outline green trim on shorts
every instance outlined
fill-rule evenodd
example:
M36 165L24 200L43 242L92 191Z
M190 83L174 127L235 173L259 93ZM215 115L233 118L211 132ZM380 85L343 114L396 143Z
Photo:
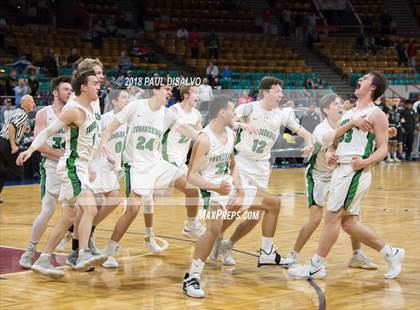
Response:
M203 200L203 209L207 210L209 208L210 192L206 190L200 189L201 196Z
M127 164L124 165L125 175L125 193L126 197L129 197L129 195L131 192L131 180L130 171L131 167Z
M358 188L360 177L362 174L363 170L358 170L353 176L345 199L344 202L343 206L346 211L351 204L356 194Z
M309 167L306 176L308 189L307 190L307 196L308 206L309 208L314 205L318 205L315 201L313 196L314 188L313 172L318 153L314 153L311 157L309 161Z
M235 142L234 145L235 146L241 142L241 137L242 129L238 129ZM237 155L239 152L234 146L234 155Z
M67 174L71 182L74 197L76 197L80 194L81 190L81 183L78 177L76 172L76 168L75 164L76 160L79 156L77 152L77 141L79 134L79 128L70 128L70 148L71 152L69 157L66 161Z
M167 129L163 136L162 141L162 152L163 158L167 161L169 161L168 150L167 146L168 142L168 140L170 129Z
M45 194L46 186L46 176L45 163L46 159L47 158L43 157L40 162L40 196L42 200Z

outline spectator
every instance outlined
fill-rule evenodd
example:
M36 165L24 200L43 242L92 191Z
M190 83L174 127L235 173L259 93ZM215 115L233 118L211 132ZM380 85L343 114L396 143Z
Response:
M115 24L115 20L112 18L110 18L106 20L106 32L108 36L115 37L118 35L118 29L116 25Z
M73 68L77 68L77 66L83 59L78 52L79 51L75 48L73 48L71 52L71 55L68 56L67 61L67 66Z
M312 89L313 87L313 82L311 78L306 78L303 84L303 87L306 89Z
M270 33L271 29L272 19L272 12L268 9L266 10L265 10L262 16L263 24L263 32L266 33Z
M304 18L301 12L299 11L298 10L294 16L295 34L297 43L298 42L302 42L303 40L303 32Z
M130 49L130 55L139 57L141 59L147 61L150 55L151 51L149 47L139 45L137 40L134 40L132 45Z
M120 70L124 72L128 71L131 68L132 64L130 57L127 55L126 51L121 51L121 53L117 63Z
M187 29L183 26L184 27L179 28L176 33L176 36L178 40L184 40L188 39L188 33Z
M217 34L216 34L213 29L208 36L207 39L208 50L209 58L212 59L216 59L218 58L219 44L219 38Z
M388 34L390 31L390 26L392 19L392 18L389 14L389 12L385 9L383 14L382 14L380 18L381 32L383 34Z
M282 13L283 25L283 31L282 33L283 37L287 38L290 36L291 20L291 11L286 8L285 8Z
M32 71L32 73L28 81L28 85L30 89L30 94L33 98L34 97L38 96L39 84L38 80L36 78L36 72Z
M6 20L2 17L0 17L0 48L4 48L5 46L4 40L4 36L6 32L7 26Z
M21 98L26 95L29 95L30 93L30 89L27 85L26 79L20 78L18 80L18 85L14 87L15 97L15 104L16 108L20 108Z
M211 86L209 85L208 84L208 80L205 76L202 81L202 83L199 87L199 94L200 102L203 103L208 103L212 99L213 95L213 91Z
M322 81L320 77L319 78L318 76L313 84L313 88L316 89L324 89L325 87L325 85L323 81Z
M12 100L9 98L8 98L4 100L4 109L2 109L2 113L1 117L3 118L3 125L6 122L10 114L12 113L13 109L12 104Z
M219 70L217 66L215 65L213 61L210 61L208 66L206 70L206 74L209 81L211 86L213 86L214 80L219 74Z
M407 65L407 51L405 47L405 46L401 40L396 47L397 52L398 56L398 64L399 66L404 65L404 66Z
M363 31L360 31L356 39L356 55L357 55L361 52L368 54L368 52L367 41Z
M46 70L48 75L52 77L54 77L58 75L58 67L60 66L59 62L59 58L58 54L54 54L54 50L50 48L49 48L47 52L47 55L45 56L43 66Z
M16 70L11 70L9 73L9 75L6 81L6 95L9 96L15 96L14 89L18 84L17 74Z
M408 62L408 66L412 66L415 70L416 68L416 43L414 39L413 39L409 45L408 44L407 50Z
M102 25L102 21L100 20L98 20L96 24L94 26L92 30L92 47L96 49L100 49L102 44L102 36L107 33L106 32Z
M193 31L189 32L188 37L189 43L191 50L191 58L196 59L198 58L199 52L199 42L200 36L199 38L199 33L194 29Z
M240 105L253 101L251 96L249 96L249 92L246 90L245 89L242 93L242 94L238 99L238 105Z
M221 90L222 88L221 84L220 83L219 78L215 77L217 78L214 78L213 87L213 89L217 90Z
M34 69L38 70L40 68L33 66L33 64L28 60L27 60L26 56L21 56L18 60L13 63L7 64L7 66L11 66L17 68L17 69L19 72L23 72L27 69Z
M405 158L407 160L412 160L411 156L414 137L415 129L416 131L416 121L415 114L413 110L411 101L406 100L404 104L404 109L400 113L400 121L403 129L404 143L406 149Z
M315 105L313 103L309 105L309 110L304 112L301 118L300 123L305 129L311 133L312 133L315 128L321 121L321 119L315 109Z
M226 66L223 72L223 78L229 80L233 79L232 78L232 72L229 66Z
M5 96L7 94L6 89L6 82L7 84L6 74L4 69L0 69L0 96Z
M309 32L314 31L316 28L317 22L319 18L315 12L313 12L308 18L308 27Z

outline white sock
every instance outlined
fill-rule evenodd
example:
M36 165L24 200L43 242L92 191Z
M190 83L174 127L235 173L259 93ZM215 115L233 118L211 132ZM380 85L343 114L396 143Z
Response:
M395 151L393 154L394 159L395 158L397 158L397 153Z
M145 232L146 230L146 236L150 237L153 236L153 227L146 227Z
M325 257L322 257L317 254L315 254L311 259L312 264L316 267L318 267L324 264L325 260Z
M271 250L273 246L273 238L265 237L263 236L261 240L261 247L264 252L268 254L271 253Z
M353 251L353 255L361 255L359 256L363 255L362 249L357 249Z
M36 243L32 241L30 241L27 246L26 249L27 252L36 252L37 243Z
M35 219L33 223L32 228L31 240L37 240L39 241L47 228L49 220L53 216L55 209L56 204L56 200L54 196L47 191L46 191L42 200L41 211Z
M104 251L104 253L106 253L110 256L112 256L119 248L119 244L116 242L112 240L109 240L107 245Z
M225 245L230 248L233 248L234 243L229 239L230 240L225 240Z
M192 261L190 273L190 276L195 273L197 275L193 275L199 279L203 268L205 263L200 259L193 259Z
M299 256L299 252L295 251L292 251L291 254L296 260Z
M380 251L380 253L385 257L383 258L388 258L392 256L393 254L393 249L389 244L385 244L385 245Z

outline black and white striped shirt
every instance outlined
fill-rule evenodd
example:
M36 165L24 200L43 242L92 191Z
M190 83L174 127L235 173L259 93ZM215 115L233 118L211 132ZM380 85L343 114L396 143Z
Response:
M7 139L9 139L8 132L8 128L9 124L12 124L15 128L16 132L15 137L15 143L18 144L21 140L23 136L25 128L29 126L28 115L23 109L19 108L18 108L11 113L8 118L5 122L0 133L0 137Z

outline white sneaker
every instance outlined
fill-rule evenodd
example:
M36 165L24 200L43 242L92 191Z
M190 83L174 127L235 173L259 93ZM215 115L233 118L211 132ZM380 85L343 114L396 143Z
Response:
M378 269L377 265L372 262L368 257L363 254L359 254L357 255L352 255L348 263L348 266L352 268L358 268L370 270L374 270Z
M107 260L102 264L102 267L112 269L117 268L119 265L117 261L114 257L110 256L109 256Z
M271 266L275 266L288 267L293 261L293 260L283 257L279 254L277 252L274 248L274 246L271 247L270 253L266 253L264 250L260 249L260 255L258 261L257 267L259 268L263 268Z
M201 298L205 297L205 293L204 292L200 287L200 279L196 277L193 277L193 273L190 277L190 273L186 273L184 277L183 284L183 291L190 297L197 298Z
M209 256L210 260L213 260L211 261L216 262L220 253L221 248L222 238L217 238L214 242Z
M35 253L33 252L31 252L25 251L22 255L19 261L19 265L23 268L28 269L30 269L33 263L33 261Z
M286 257L286 259L290 261L289 267L290 266L292 266L298 264L298 260L296 256L296 255L293 254L293 252L290 252Z
M394 162L394 159L390 158L392 157L387 157L386 160L387 163L391 163Z
M322 264L318 267L313 266L312 261L311 259L308 261L303 265L295 265L289 268L288 273L289 276L293 278L302 279L310 279L308 278L316 279L320 279L325 277L326 276L326 272L324 264Z
M384 274L385 278L389 279L393 279L397 277L401 271L402 263L404 259L405 255L405 250L401 248L393 248L394 252L392 256L386 258L387 264L388 262L389 267L388 271Z
M198 219L195 219L192 225L189 221L186 221L185 220L183 229L182 234L188 238L195 239L199 239L205 232L205 228Z
M92 255L90 251L91 250L83 250L79 255L77 262L74 268L76 270L91 270L90 266L91 267L94 266L101 265L107 260L107 256L102 254L98 255Z
M230 246L227 240L225 240L221 242L220 250L221 248L222 262L223 264L229 266L233 266L237 263L236 262L232 254L232 246Z
M52 265L50 256L43 256L41 255L35 263L31 266L31 270L33 271L54 279L58 279L64 277L65 273Z
M145 243L145 247L150 249L151 250L153 254L157 254L163 252L162 248L156 243L156 238L155 240L154 236L146 236L144 237Z
M401 161L398 157L394 157L393 160L396 162L401 162Z

